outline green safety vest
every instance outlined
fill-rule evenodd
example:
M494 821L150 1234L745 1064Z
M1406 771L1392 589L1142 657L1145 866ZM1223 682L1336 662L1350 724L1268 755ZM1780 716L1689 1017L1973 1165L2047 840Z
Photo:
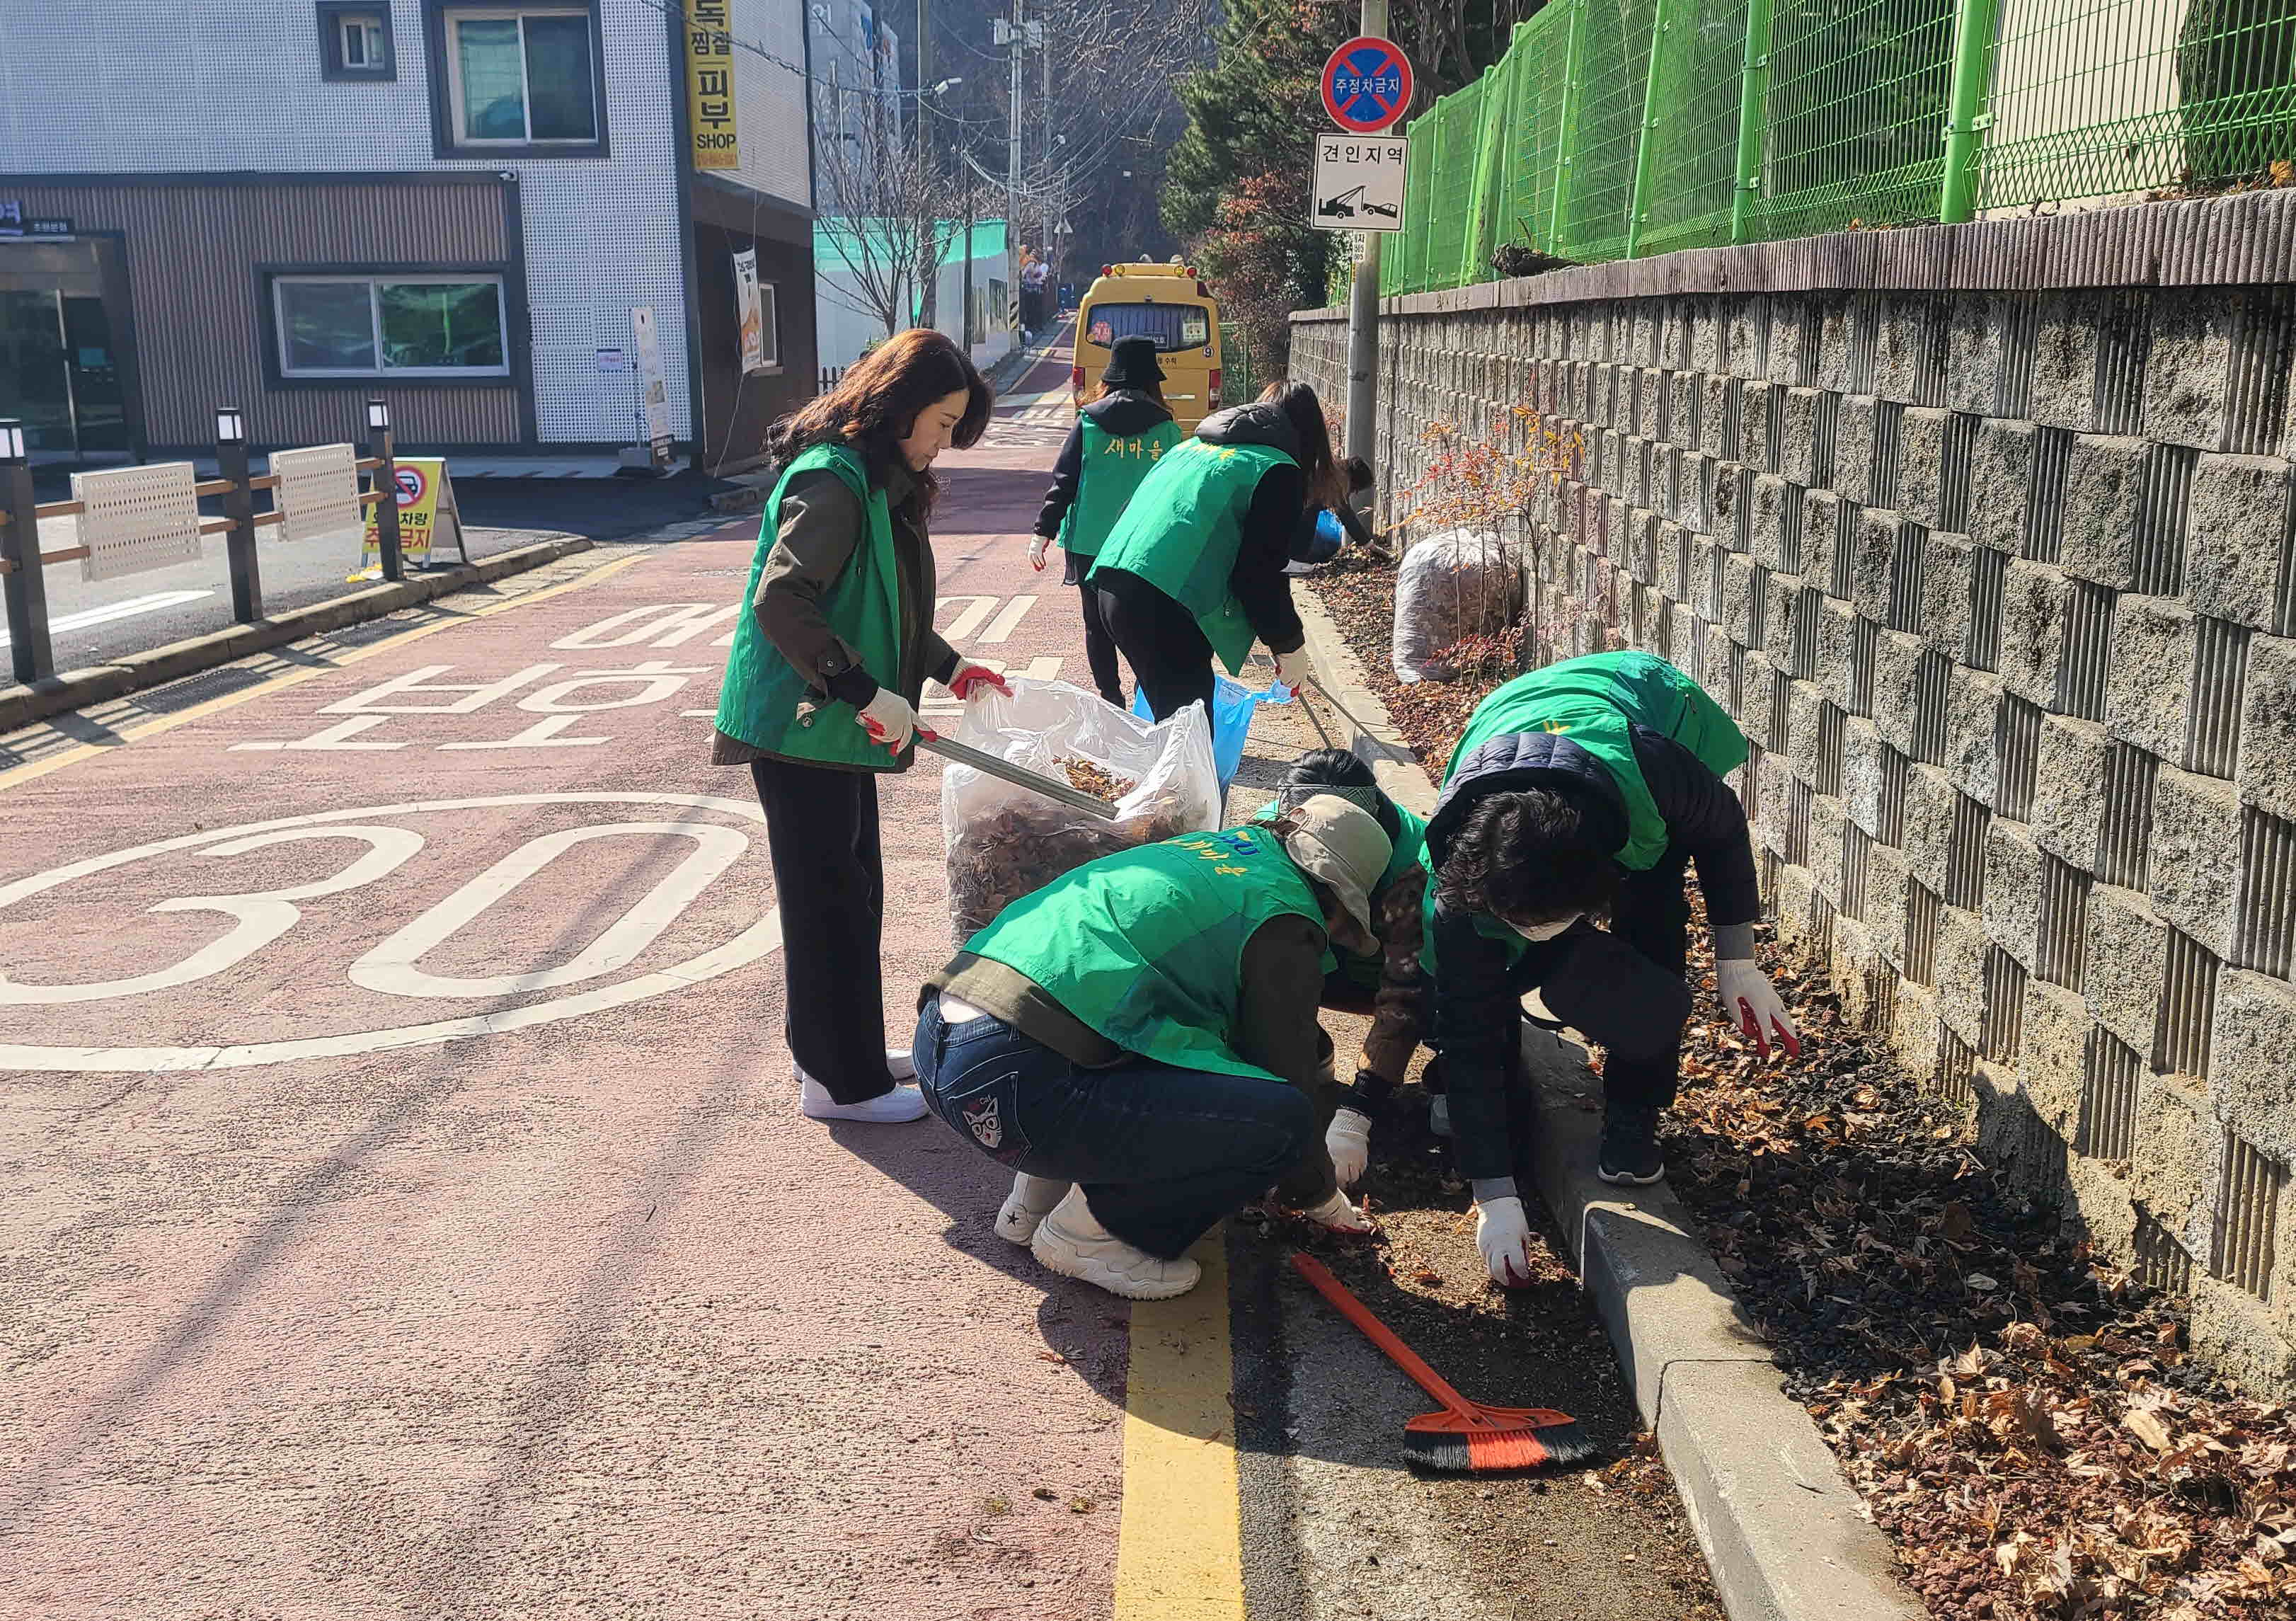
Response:
M1125 850L1079 867L1011 905L965 944L964 950L1005 965L1039 985L1076 1018L1119 1047L1175 1067L1277 1080L1234 1053L1230 1035L1238 1013L1242 958L1247 942L1263 924L1278 916L1299 915L1324 928L1323 912L1306 880L1267 829L1245 827Z
M1242 520L1261 477L1273 467L1298 465L1294 458L1272 446L1212 445L1191 437L1162 457L1141 483L1098 555L1095 568L1121 569L1153 585L1193 614L1216 654L1232 675L1241 675L1254 638L1253 631L1229 585L1242 541Z
M1398 803L1394 805L1398 821L1390 861L1375 884L1371 895L1376 922L1376 896L1420 862L1427 820ZM1343 967L1355 983L1375 992L1380 981L1383 953L1365 956L1333 946L1328 947L1323 966L1325 975ZM1270 801L1252 819L1258 823L1271 820L1280 812L1279 802Z
M1668 662L1648 653L1629 651L1582 656L1529 672L1493 691L1474 711L1446 768L1446 784L1475 750L1494 736L1541 730L1567 736L1604 767L1620 793L1627 811L1628 834L1613 858L1629 870L1648 870L1664 853L1670 837L1633 753L1631 729L1638 725L1682 745L1718 777L1735 769L1748 758L1747 741L1729 717L1699 685ZM1476 931L1508 944L1511 964L1529 943L1500 920L1477 916ZM1423 905L1423 963L1434 972L1435 885L1431 881Z
M759 577L778 534L780 507L791 478L823 468L833 471L865 505L867 535L822 599L821 607L832 629L856 650L864 668L882 679L898 680L900 667L898 583L889 505L884 491L871 486L860 455L842 446L817 446L803 452L783 472L767 507L723 681L716 720L718 731L776 755L890 772L907 764L911 750L897 758L872 741L847 707L814 690L763 634L749 605L754 602Z
M1065 553L1086 560L1095 556L1144 479L1182 437L1177 424L1168 419L1140 434L1113 437L1088 416L1081 422L1082 452L1078 494L1064 517L1057 538Z

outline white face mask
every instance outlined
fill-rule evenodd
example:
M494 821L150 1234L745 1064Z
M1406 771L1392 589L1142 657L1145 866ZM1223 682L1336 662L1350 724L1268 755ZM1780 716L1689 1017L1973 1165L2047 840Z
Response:
M1529 926L1508 925L1528 941L1543 942L1557 937L1578 922L1582 914L1572 914L1556 921Z

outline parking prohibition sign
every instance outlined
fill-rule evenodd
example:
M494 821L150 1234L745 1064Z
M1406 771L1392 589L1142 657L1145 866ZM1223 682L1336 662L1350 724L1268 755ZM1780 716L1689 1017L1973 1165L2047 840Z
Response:
M1399 46L1386 38L1365 36L1344 42L1328 59L1320 79L1325 111L1341 129L1364 135L1385 129L1398 120L1409 107L1414 87L1413 70Z

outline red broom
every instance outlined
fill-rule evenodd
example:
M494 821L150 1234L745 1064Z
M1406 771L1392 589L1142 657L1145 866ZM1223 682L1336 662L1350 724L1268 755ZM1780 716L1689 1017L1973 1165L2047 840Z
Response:
M1572 1416L1554 1410L1503 1408L1471 1403L1439 1376L1318 1261L1296 1251L1291 1260L1298 1271L1445 1409L1414 1418L1406 1423L1404 1451L1406 1461L1439 1471L1484 1473L1566 1466L1587 1461L1595 1451Z

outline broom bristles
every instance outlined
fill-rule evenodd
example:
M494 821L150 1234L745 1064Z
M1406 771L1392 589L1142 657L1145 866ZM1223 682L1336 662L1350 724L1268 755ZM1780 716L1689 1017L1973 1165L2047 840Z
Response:
M1499 1430L1406 1431L1403 1443L1406 1461L1435 1471L1456 1473L1508 1472L1566 1467L1590 1460L1595 1450L1576 1421L1562 1424Z

